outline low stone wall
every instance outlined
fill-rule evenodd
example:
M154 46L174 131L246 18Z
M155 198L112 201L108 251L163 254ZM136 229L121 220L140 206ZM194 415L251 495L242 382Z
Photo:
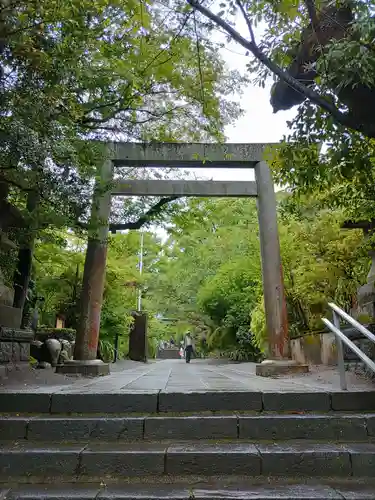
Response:
M335 337L333 333L329 332L315 332L317 333L306 334L300 337L296 338L290 340L290 347L292 359L302 364L322 365L332 366L337 364L337 359Z
M30 342L32 341L34 334L31 330L24 330L2 327L0 327L0 364L9 364L28 363L30 355Z
M179 353L179 349L177 348L167 348L165 349L160 349L158 350L157 359L178 359L180 358Z

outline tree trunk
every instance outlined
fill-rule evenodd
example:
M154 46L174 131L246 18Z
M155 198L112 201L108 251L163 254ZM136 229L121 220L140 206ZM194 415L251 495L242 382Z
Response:
M31 274L33 252L34 248L35 236L33 229L35 225L33 222L26 231L23 242L18 252L17 267L14 274L14 296L13 307L24 309L24 307ZM31 216L33 212L34 212L38 204L38 194L35 192L29 192L27 200L27 210Z

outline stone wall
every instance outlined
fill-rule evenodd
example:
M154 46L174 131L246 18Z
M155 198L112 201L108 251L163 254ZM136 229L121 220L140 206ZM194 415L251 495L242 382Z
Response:
M180 359L179 353L179 349L175 347L174 348L158 349L157 358L160 359Z
M30 330L21 330L3 327L0 327L0 364L16 364L25 362L28 363L30 355L30 343L33 338L33 332Z
M318 332L316 333L306 334L300 337L290 340L291 357L299 363L304 364L317 365L321 364L329 366L337 365L337 360L335 338L334 334L330 332Z

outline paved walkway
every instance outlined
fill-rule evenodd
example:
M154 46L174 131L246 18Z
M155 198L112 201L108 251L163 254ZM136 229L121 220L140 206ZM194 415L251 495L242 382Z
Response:
M112 366L111 375L99 378L74 378L56 374L49 370L29 370L11 373L8 379L3 380L0 385L0 392L14 391L51 392L101 392L105 393L112 392L152 391L159 390L171 392L210 391L280 391L311 392L318 391L331 392L340 390L338 372L336 368L312 368L311 373L277 378L264 378L255 375L255 363L236 364L211 360L193 360L190 365L181 360L162 360L145 364L128 361L122 361ZM375 390L375 383L357 377L352 373L347 373L348 387L351 391Z

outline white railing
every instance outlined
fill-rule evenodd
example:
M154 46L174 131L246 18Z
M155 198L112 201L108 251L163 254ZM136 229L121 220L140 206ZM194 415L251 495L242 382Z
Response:
M375 344L375 335L354 319L340 308L332 303L328 303L333 312L333 325L328 319L324 318L322 320L327 327L335 334L336 339L339 372L340 378L340 385L342 390L347 390L347 385L345 371L343 343L346 345L375 373L375 363L340 330L340 318L347 322Z

